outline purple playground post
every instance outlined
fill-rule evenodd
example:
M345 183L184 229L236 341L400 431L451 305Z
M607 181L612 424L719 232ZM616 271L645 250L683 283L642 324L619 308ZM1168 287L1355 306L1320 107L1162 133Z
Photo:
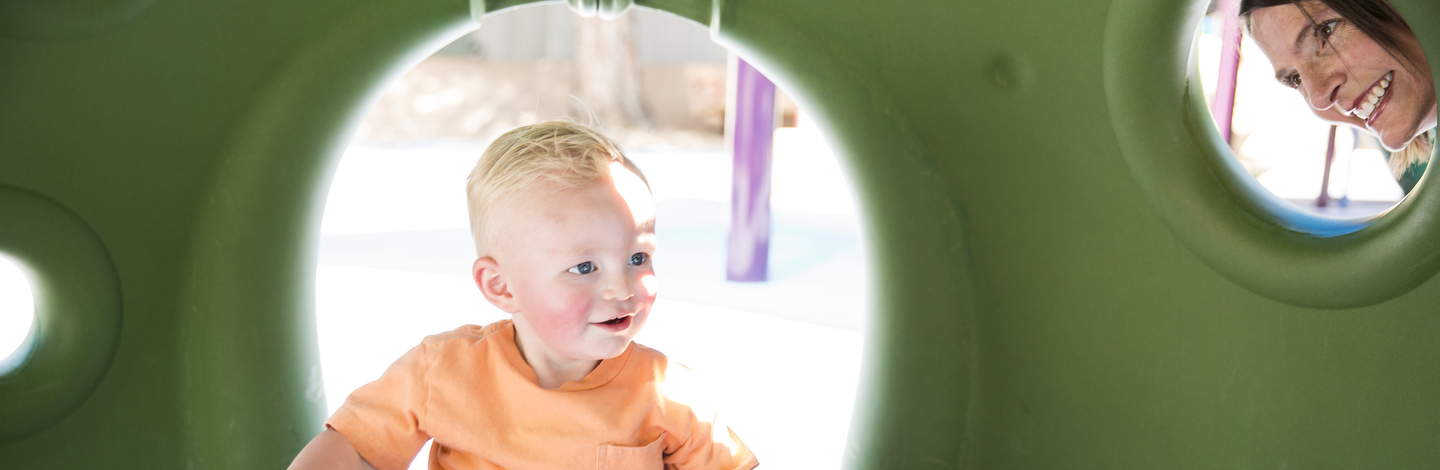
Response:
M771 164L773 135L775 127L775 85L742 59L737 58L734 104L730 139L733 162L732 185L732 209L728 248L727 279L731 281L760 282L767 279L770 224Z
M1325 165L1322 178L1322 185L1315 206L1319 208L1324 208L1328 206L1330 200L1329 189L1329 182L1335 155L1337 129L1337 125L1331 125L1329 131L1328 144L1325 157Z
M1218 10L1224 19L1221 34L1222 47L1221 51L1217 85L1211 106L1213 118L1225 142L1230 143L1237 80L1238 76L1239 52L1241 40L1241 31L1238 16L1240 0L1219 0Z

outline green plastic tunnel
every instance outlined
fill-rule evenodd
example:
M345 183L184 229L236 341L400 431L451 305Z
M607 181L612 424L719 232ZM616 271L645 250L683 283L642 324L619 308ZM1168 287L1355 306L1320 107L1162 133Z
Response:
M848 468L1210 469L1215 468L1430 468L1440 458L1440 282L1440 189L1423 182L1402 204L1375 220L1328 219L1289 208L1241 172L1209 122L1194 70L1195 30L1208 2L1201 0L834 1L820 0L635 0L635 7L665 10L709 27L713 37L790 91L824 132L855 180L870 245L874 296L861 383L845 460ZM37 327L26 364L0 377L0 468L283 469L324 420L312 296L320 212L340 151L383 85L498 10L525 7L522 0L9 0L0 5L0 250L27 265L37 283ZM1440 4L1427 0L1394 0L1428 52L1440 51ZM632 7L627 0L573 0L576 10L608 16Z

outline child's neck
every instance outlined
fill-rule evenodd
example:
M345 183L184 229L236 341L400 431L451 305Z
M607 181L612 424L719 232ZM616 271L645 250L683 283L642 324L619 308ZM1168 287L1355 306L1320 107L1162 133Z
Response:
M539 386L544 389L551 390L558 388L568 381L580 381L598 366L601 361L595 360L581 360L561 357L555 354L546 354L542 345L530 348L521 338L521 334L515 334L515 343L524 361L531 367L537 378Z

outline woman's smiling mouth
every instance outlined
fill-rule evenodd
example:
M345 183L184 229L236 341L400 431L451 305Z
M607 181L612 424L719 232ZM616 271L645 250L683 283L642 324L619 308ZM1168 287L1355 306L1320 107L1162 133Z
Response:
M1374 120L1372 118L1376 117L1383 101L1388 97L1388 89L1394 77L1394 71L1388 73L1371 87L1367 93L1357 98L1350 111L1356 116L1366 121L1367 127L1373 124Z

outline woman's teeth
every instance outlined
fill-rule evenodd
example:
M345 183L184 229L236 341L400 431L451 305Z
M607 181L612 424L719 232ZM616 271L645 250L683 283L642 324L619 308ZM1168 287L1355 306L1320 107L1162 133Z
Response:
M1355 115L1363 119L1369 119L1379 101L1382 99L1387 91L1393 77L1393 71L1385 76L1376 86L1372 87L1365 101L1355 111Z

